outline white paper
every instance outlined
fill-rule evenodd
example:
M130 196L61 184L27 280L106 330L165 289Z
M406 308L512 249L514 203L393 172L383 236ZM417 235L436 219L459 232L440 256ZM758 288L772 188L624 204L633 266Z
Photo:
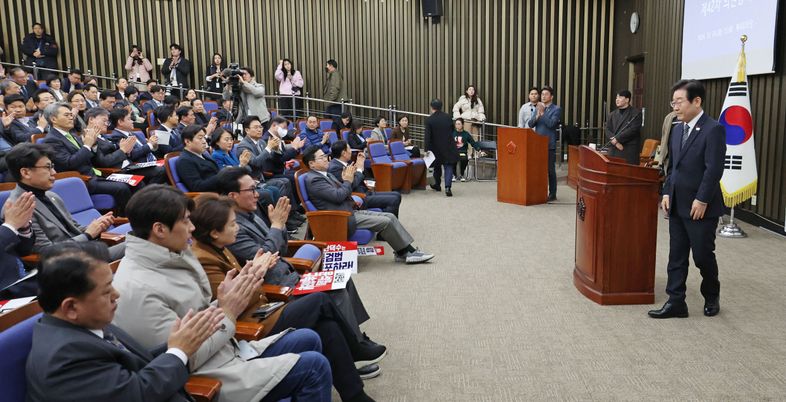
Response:
M8 301L0 307L0 313L3 313L14 310L18 308L26 305L33 301L37 296L32 296L30 297L26 297L22 298L12 299Z
M3 288L2 290L4 290L12 287L19 283L37 275L37 269L33 269L29 271L28 271L27 275L8 285ZM4 309L7 306L3 306Z
M428 151L423 157L422 159L423 159L425 163L427 168L431 166L435 160L436 159L435 156L432 151Z
M158 145L169 145L171 136L170 133L164 130L157 130L154 132L158 139Z

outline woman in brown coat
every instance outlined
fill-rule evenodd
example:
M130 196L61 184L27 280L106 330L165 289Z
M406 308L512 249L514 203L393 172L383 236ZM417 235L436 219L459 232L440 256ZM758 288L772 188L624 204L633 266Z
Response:
M341 316L332 299L323 293L317 292L293 299L262 321L265 333L275 333L291 328L309 328L318 333L322 341L323 353L331 363L334 385L344 401L353 400L353 396L364 395L362 378L374 378L382 372L377 363L386 356L385 346L358 342L352 329ZM236 259L226 247L234 242L238 231L233 204L229 198L207 193L196 199L196 207L190 217L195 229L192 234L195 241L192 250L207 274L214 297L219 290L218 286L231 270L249 269L256 264L265 264L269 269L277 260L279 255L259 252L255 258L246 264L249 268L241 267ZM257 321L253 313L268 301L262 292L253 295L248 307L238 319L242 321Z

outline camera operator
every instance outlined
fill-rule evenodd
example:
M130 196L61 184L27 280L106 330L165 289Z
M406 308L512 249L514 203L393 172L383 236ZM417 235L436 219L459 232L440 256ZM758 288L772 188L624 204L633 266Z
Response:
M150 74L153 69L152 63L144 55L141 48L136 45L132 45L129 56L128 56L125 64L125 68L128 72L128 79L129 83L133 83L139 90L146 90L145 84L150 78Z
M183 48L178 44L174 43L170 45L170 51L171 57L165 60L162 67L162 72L165 77L165 81L167 85L175 87L179 85L184 89L189 88L188 78L191 71L191 62L183 57ZM182 94L178 94L181 99L184 92Z
M257 116L263 126L263 132L267 131L270 125L270 114L267 108L266 102L264 97L265 93L265 89L264 85L255 81L253 70L249 67L242 67L237 75L232 67L236 65L230 65L230 67L224 71L224 76L227 77L227 84L224 90L224 99L231 99L234 91L240 90L240 104L237 108L238 111L234 122L239 123L247 116ZM236 85L232 82L236 79Z

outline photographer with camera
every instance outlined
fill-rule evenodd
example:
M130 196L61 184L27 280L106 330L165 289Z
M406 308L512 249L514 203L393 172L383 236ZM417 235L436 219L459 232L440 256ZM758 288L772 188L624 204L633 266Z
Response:
M128 81L136 86L140 90L146 90L145 84L150 78L150 74L153 69L153 64L145 57L141 47L132 44L129 56L128 56L125 64L125 68L128 72Z
M230 64L229 68L225 69L222 74L226 79L226 85L224 89L224 99L232 99L235 101L233 107L233 112L235 112L235 122L240 124L246 116L257 116L263 127L263 131L267 131L270 126L270 114L267 108L265 97L265 89L264 85L255 81L254 75L254 71L249 67L238 68L238 64Z

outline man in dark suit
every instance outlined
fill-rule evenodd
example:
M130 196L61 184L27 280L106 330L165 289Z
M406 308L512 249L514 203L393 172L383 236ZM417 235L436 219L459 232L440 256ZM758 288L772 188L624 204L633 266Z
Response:
M153 85L150 90L149 94L151 98L145 102L142 107L142 111L145 118L147 118L147 114L151 111L155 112L156 109L164 105L164 101L166 94L163 87L157 85Z
M719 313L719 294L718 267L715 255L715 232L719 218L725 211L720 184L723 173L726 148L726 132L724 127L702 111L705 87L698 80L683 80L676 83L672 89L672 107L682 123L673 128L668 145L670 155L668 173L664 185L661 207L669 217L670 249L668 267L668 278L666 291L670 298L661 309L649 311L649 315L654 318L688 317L688 308L685 302L686 282L689 266L689 253L693 254L694 262L702 274L701 292L705 299L704 316L713 316Z
M355 203L351 197L353 180L357 169L354 164L349 164L342 172L342 179L338 179L327 172L329 164L327 157L318 146L311 146L303 153L303 162L311 170L305 174L305 184L309 199L318 210L340 210L351 212L348 223L348 234L351 235L357 228L370 230L381 234L395 252L395 261L410 264L428 262L434 255L423 252L413 247L414 239L403 226L395 215L387 212L379 212L354 209Z
M110 126L115 127L111 134L107 135L107 139L119 146L122 141L132 137L134 145L128 155L128 161L135 163L152 162L157 160L154 153L158 148L158 137L153 133L144 143L133 133L135 130L131 118L131 114L127 109L119 108L109 113L109 120Z
M639 165L640 161L641 143L640 133L642 124L641 111L631 105L631 99L632 95L630 91L626 89L618 92L616 96L615 102L617 109L609 114L606 124L605 132L608 139L612 146L610 149L610 156L619 157L624 159L630 164Z
M54 166L50 158L51 150L48 146L41 144L23 143L14 147L6 156L9 172L17 183L17 187L10 193L9 200L15 200L23 196L24 192L31 192L36 198L35 210L33 214L32 227L35 241L33 247L34 252L40 252L56 243L65 242L100 242L100 237L114 222L113 212L110 212L94 220L86 226L82 226L77 223L68 211L62 199L56 193L49 191L54 185ZM125 248L125 244L121 243L110 248L110 256L114 260L122 258Z
M3 101L8 115L14 118L9 125L4 127L6 140L13 145L24 142L30 142L32 135L43 133L46 129L46 120L40 115L35 122L36 128L31 127L22 120L26 112L25 101L22 95L17 94L6 96Z
M61 90L65 93L69 93L74 90L79 90L83 89L84 84L83 83L84 76L81 70L77 69L71 69L68 74L66 78L62 80L62 86Z
M352 186L352 192L362 193L366 195L362 207L363 209L376 208L382 209L385 212L393 213L397 218L401 201L401 195L397 192L371 192L364 183L365 177L362 170L365 162L365 155L360 152L354 165L358 167L351 182ZM352 151L346 141L340 140L334 143L331 147L331 159L327 172L343 182L342 175L343 171L351 162Z
M113 273L101 254L106 252L100 246L80 248L71 246L57 246L43 260L41 271L38 275L41 290L38 300L45 313L34 328L31 351L26 366L28 400L53 402L82 400L125 401L153 400L182 401L192 400L183 388L189 377L188 361L204 341L219 329L224 315L220 308L210 307L197 313L190 312L178 319L172 327L167 343L151 351L145 349L125 332L112 324L119 294L112 286Z
M29 128L37 131L46 132L48 128L48 125L43 117L43 111L45 107L55 102L55 99L51 91L47 89L38 89L31 98L33 105L37 111L31 116L27 123Z
M180 131L177 128L179 119L173 107L169 106L163 106L155 109L155 118L160 124L159 129L155 131L157 137L159 142L157 151L155 151L155 155L161 160L167 153L174 152L178 152L183 150L183 144ZM160 136L166 134L168 137L168 143L163 143Z
M38 89L38 86L36 82L30 78L28 74L20 67L17 67L10 70L9 75L10 79L11 79L20 86L21 94L24 98L24 102L27 102Z
M83 91L85 98L86 105L88 109L93 108L100 107L99 99L100 95L100 91L96 84L85 84Z
M181 182L187 187L189 191L200 192L216 192L218 187L218 177L217 175L220 170L217 163L206 153L207 145L205 138L206 133L204 126L198 125L192 125L185 128L181 134L184 144L184 149L176 163L176 169Z
M37 295L37 285L35 279L28 279L13 286L9 286L27 275L23 264L19 257L29 254L32 250L35 240L32 228L32 217L36 207L35 196L30 192L24 192L15 200L8 200L2 208L3 223L0 227L0 252L0 289L6 289L0 294L0 298L5 299L33 296Z
M74 118L69 105L62 103L55 103L45 108L44 115L50 125L50 129L43 142L52 148L52 157L56 170L60 172L69 171L77 171L81 174L91 177L86 184L90 194L107 194L112 196L119 212L122 213L131 195L131 190L127 184L113 181L108 181L101 177L101 172L94 168L94 162L99 151L97 146L99 132L96 128L86 127L83 137L72 131L74 126Z
M453 176L453 166L459 161L459 154L453 138L453 123L450 117L447 113L442 112L443 102L438 99L431 100L431 115L425 120L425 135L424 139L425 151L432 151L435 157L435 161L432 164L435 183L431 185L431 188L437 191L441 191L440 181L441 181L443 167L445 172L445 195L452 198L452 193L451 188Z
M549 136L548 155L548 178L549 182L548 195L548 201L556 201L557 180L556 173L556 151L557 129L559 127L561 115L561 108L557 105L553 103L553 88L546 86L541 89L541 101L536 106L536 113L530 118L529 125L540 135Z

